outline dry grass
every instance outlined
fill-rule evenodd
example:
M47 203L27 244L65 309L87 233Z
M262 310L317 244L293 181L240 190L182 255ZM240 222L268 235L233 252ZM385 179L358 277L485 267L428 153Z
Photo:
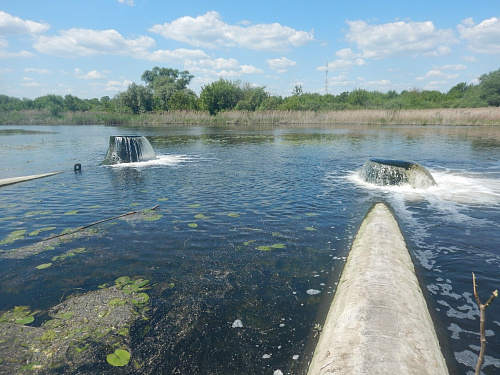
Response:
M350 110L315 112L311 111L258 111L254 112L240 111L231 111L219 113L215 116L210 116L208 112L200 111L172 111L161 113L150 113L137 115L100 112L67 112L55 117L45 112L37 111L4 112L0 113L0 124L85 124L169 126L170 125L196 125L205 124L226 126L231 125L239 126L258 125L293 127L304 125L448 125L500 125L500 107L486 107L484 108L455 108L408 110Z
M245 112L234 111L222 113L217 116L226 124L269 124L274 125L325 124L357 124L361 125L380 124L403 125L500 125L500 107L488 107L486 108L458 108L410 110L351 110L316 112L310 111L279 111Z

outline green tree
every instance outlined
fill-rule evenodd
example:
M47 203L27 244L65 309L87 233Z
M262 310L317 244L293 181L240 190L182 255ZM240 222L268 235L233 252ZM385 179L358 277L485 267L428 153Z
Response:
M156 110L170 110L170 105L169 101L178 91L186 90L188 85L194 77L187 71L180 72L176 69L155 67L151 70L147 70L142 74L141 78L153 92L154 108ZM179 96L177 97L175 106L179 104Z
M185 89L174 92L168 101L168 106L169 110L194 110L198 109L198 100L197 96L195 92L189 89Z
M480 82L479 87L480 97L487 102L490 106L500 106L500 69L496 70L487 74L484 74L479 77Z
M269 95L265 90L265 87L255 87L248 83L247 83L242 86L243 94L243 99L238 102L235 108L237 110L255 111L259 107L260 107L263 102Z
M221 78L218 80L202 87L200 95L200 103L201 109L208 110L212 115L221 111L233 109L237 104L241 100L245 97L242 89L238 83L227 80Z
M116 98L120 106L128 108L135 114L152 111L153 107L153 96L151 90L147 87L133 83L132 83L125 92L119 93Z

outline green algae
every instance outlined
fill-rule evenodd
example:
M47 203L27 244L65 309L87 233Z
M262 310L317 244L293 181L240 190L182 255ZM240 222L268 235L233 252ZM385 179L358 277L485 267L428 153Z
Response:
M29 236L36 236L43 232L50 231L51 231L57 228L55 227L44 227L46 228L41 228L36 230L29 233Z
M45 264L41 264L35 267L35 268L40 270L48 268L52 266L52 263L43 263Z
M4 240L0 241L0 245L8 244L24 238L24 234L28 231L26 230L18 230L11 232Z

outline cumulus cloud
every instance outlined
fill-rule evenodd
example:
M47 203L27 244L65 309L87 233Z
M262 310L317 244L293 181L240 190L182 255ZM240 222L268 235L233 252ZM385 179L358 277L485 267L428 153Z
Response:
M200 74L206 77L210 77L215 78L219 77L232 78L238 77L244 74L259 74L263 73L262 69L256 67L251 65L241 65L236 59L232 58L227 59L223 58L219 58L215 59L190 60L186 61L184 67L192 73Z
M465 20L457 27L461 38L469 42L468 48L474 52L486 54L500 54L500 20L494 16L493 18L487 19L476 25L471 17Z
M124 91L134 82L127 80L119 81L113 80L111 80L106 83L105 87L105 91L115 92L120 91Z
M335 60L328 62L328 69L334 71L342 71L344 72L349 70L356 66L361 66L366 64L366 62L362 57L361 59L361 54L355 52L348 48L339 50L335 54L340 58ZM326 70L327 66L321 66L316 69L322 71Z
M13 16L3 11L0 11L0 35L10 35L33 34L39 34L46 31L51 27L47 23L31 21L32 20L22 20L21 18Z
M266 60L266 62L270 68L270 69L275 70L279 73L285 73L287 70L289 68L296 65L296 62L285 57L281 57L281 58L274 59L270 59Z
M308 32L295 30L295 29L275 23L271 24L264 24L250 25L246 22L238 25L231 25L223 22L219 13L214 11L210 11L203 15L195 17L186 16L177 19L172 22L154 26L148 30L161 35L165 38L174 40L198 47L212 48L229 47L240 47L255 50L281 51L300 46L314 40L313 31Z
M125 55L140 58L148 54L148 50L155 45L155 41L151 37L142 36L132 39L128 39L124 37L118 32L112 29L99 31L99 30L73 28L68 30L62 30L58 36L40 36L33 47L40 52L61 57L91 56L108 54L117 55Z
M134 6L135 5L134 0L118 0L119 3L125 4L130 6Z
M401 56L416 56L420 55L429 56L440 56L450 53L449 45L453 44L457 42L452 30L446 29L436 29L434 25L431 21L421 22L400 22L388 23L380 25L370 25L363 21L359 20L357 21L346 21L349 26L349 30L346 35L346 39L350 42L356 45L357 49L361 52L363 58L379 59L383 58Z
M50 74L51 72L51 71L47 69L30 68L26 68L25 67L24 72L30 72L37 73L43 75Z
M186 49L176 49L174 50L158 50L150 53L147 58L149 60L158 62L179 63L183 62L186 60L194 60L207 59L209 58L207 54L201 50L197 49L196 50Z
M416 80L435 79L435 78L448 79L454 79L459 78L460 74L452 74L446 73L441 70L437 69L433 69L429 71L423 76L417 77Z
M102 73L96 70L89 71L88 73L84 73L82 70L77 68L74 71L75 76L80 79L91 80L101 80L106 78L105 74Z

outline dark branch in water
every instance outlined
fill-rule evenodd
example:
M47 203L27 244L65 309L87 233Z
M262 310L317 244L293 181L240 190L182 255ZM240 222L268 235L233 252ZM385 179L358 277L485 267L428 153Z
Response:
M76 229L70 232L66 233L59 234L45 239L42 241L47 241L56 238L76 233L77 232L81 231L98 224L116 219L121 217L128 216L130 215L139 213L139 211L132 211L127 213L119 215L109 218L98 221L82 227ZM154 210L160 206L158 205L153 206L150 210Z
M480 339L481 345L480 352L476 366L475 375L480 375L481 369L484 359L486 344L485 325L486 317L485 310L498 295L498 290L493 291L492 294L486 303L483 305L480 301L477 291L475 274L472 272L473 280L473 287L474 295L480 310Z

